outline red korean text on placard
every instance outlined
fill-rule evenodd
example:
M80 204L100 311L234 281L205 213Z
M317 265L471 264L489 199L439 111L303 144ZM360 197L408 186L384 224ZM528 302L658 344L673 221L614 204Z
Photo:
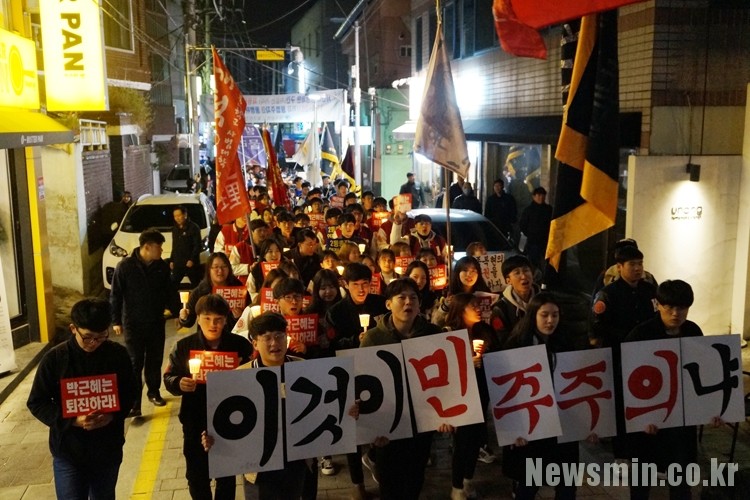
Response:
M235 352L209 351L190 350L190 359L201 359L200 372L194 375L194 379L197 383L206 384L206 374L213 371L220 371L233 370L239 366L239 355Z
M264 312L272 311L273 312L280 312L280 307L278 302L273 297L273 292L272 288L261 288L260 295L260 301L261 311Z
M280 263L280 261L264 261L262 262L261 263L261 269L264 279L268 272L279 267Z
M395 261L394 270L395 268L397 273L401 274L405 273L408 266L411 262L415 260L415 258L412 254L408 256L396 256Z
M635 368L630 374L627 381L627 389L635 398L645 401L651 401L660 394L665 385L664 376L667 376L666 386L668 393L664 401L640 407L626 406L625 411L625 418L629 420L654 411L666 410L663 422L669 417L675 406L678 394L678 355L674 351L666 350L654 351L654 356L663 359L666 363L666 370L662 370L656 366L644 364Z
M374 274L371 279L370 284L369 294L379 295L381 292L380 287L381 289L381 276L378 274Z
M591 414L591 419L590 430L594 429L598 422L600 414L600 408L597 399L612 399L613 395L611 391L607 390L601 391L604 384L602 377L598 374L603 374L606 370L606 361L602 361L579 369L561 373L562 379L571 380L569 384L560 391L560 397L575 391L582 395L568 399L558 399L558 405L561 409L565 410L582 403L588 404Z
M527 368L496 377L492 377L492 381L499 386L511 383L511 385L503 398L493 407L494 419L499 420L506 415L517 411L526 410L529 415L529 434L532 434L540 419L540 413L537 406L552 407L554 400L551 394L540 395L541 383L538 377L542 372L542 363L535 363ZM513 405L503 405L518 396L523 386L529 386L530 393L526 401Z
M439 348L431 354L420 359L412 358L408 360L415 370L421 387L423 391L433 388L449 386L449 374L448 355L445 350ZM468 382L467 375L467 368L466 351L468 347L465 340L459 337L451 335L445 338L452 344L453 351L450 355L455 355L458 365L458 373L460 385L461 395L466 395ZM458 416L469 410L466 404L460 404L447 408L443 408L443 403L435 396L431 396L425 401L433 407L439 416L444 418ZM434 372L436 368L437 373L429 376L429 372Z
M119 395L116 374L106 374L87 377L61 379L61 397L63 418L72 418L82 415L86 415L96 412L103 413L120 411Z

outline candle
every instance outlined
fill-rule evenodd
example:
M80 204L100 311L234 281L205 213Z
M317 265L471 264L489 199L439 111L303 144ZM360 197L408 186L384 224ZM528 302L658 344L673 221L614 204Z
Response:
M179 292L181 302L185 308L187 307L187 303L189 299L189 296L190 292L188 291L183 291Z
M363 329L367 329L369 325L370 319L370 315L368 314L360 314L359 317L361 326Z
M252 318L254 318L258 317L261 313L261 306L259 305L255 305L250 307L250 313Z
M285 253L289 252L290 248L286 247L283 248L283 253Z
M401 275L403 271L403 268L401 266L398 266L394 267L394 272L397 274Z
M337 272L338 270L339 275L343 275L344 270L344 266L336 266Z
M364 253L366 248L366 244L362 243L361 243L358 245L360 253Z
M482 340L472 340L473 349L476 354L482 354L484 346L484 341Z
M200 373L201 362L202 362L200 358L196 357L197 358L192 358L188 360L189 366L189 370L192 377L194 380L196 377L196 375Z

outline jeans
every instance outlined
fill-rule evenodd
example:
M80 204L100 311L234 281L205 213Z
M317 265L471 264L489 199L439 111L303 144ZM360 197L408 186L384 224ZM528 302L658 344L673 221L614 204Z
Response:
M162 378L162 373L161 369L163 360L165 337L165 324L163 320L157 323L137 325L125 325L125 343L132 362L134 374L137 384L136 401L134 407L140 408L143 383L143 377L142 372L144 372L148 395L159 395Z
M58 457L53 457L53 470L56 494L58 499L73 500L115 500L115 490L119 471L120 463L106 464L97 463L84 466L74 464L66 459Z
M208 469L208 453L203 449L200 436L201 431L183 426L184 441L183 446L183 452L186 462L186 474L190 495L193 500L231 500L235 499L236 480L235 476L220 477L216 479L215 492L212 496L211 487L211 480Z

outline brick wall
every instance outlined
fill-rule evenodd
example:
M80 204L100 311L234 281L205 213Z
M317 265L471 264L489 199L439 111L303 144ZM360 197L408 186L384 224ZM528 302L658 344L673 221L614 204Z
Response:
M108 78L148 83L151 83L151 71L149 63L148 53L151 49L141 41L142 35L134 37L134 50L129 52L125 51L106 48L106 53L107 75ZM133 16L133 20L136 32L142 34L145 30L145 4L144 0L132 0Z
M114 201L112 186L112 181L111 156L109 151L84 151L82 155L82 161L86 220L88 226L97 211L107 203Z
M123 175L125 188L132 193L134 200L143 194L149 193L153 193L152 170L150 164L150 147L145 144L140 146L129 146L125 148L125 156L123 166Z

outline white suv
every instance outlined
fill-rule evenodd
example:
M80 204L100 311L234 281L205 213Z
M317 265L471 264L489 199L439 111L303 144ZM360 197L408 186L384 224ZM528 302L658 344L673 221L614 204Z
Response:
M157 228L165 237L162 259L170 258L172 241L171 229L174 225L173 214L174 209L181 205L187 208L189 219L199 226L204 246L201 256L201 264L204 264L209 254L207 243L210 226L215 214L213 207L209 200L202 194L182 194L144 195L127 211L112 240L104 252L102 261L103 283L106 289L110 289L113 275L117 264L139 246L139 236L143 230L153 227Z

